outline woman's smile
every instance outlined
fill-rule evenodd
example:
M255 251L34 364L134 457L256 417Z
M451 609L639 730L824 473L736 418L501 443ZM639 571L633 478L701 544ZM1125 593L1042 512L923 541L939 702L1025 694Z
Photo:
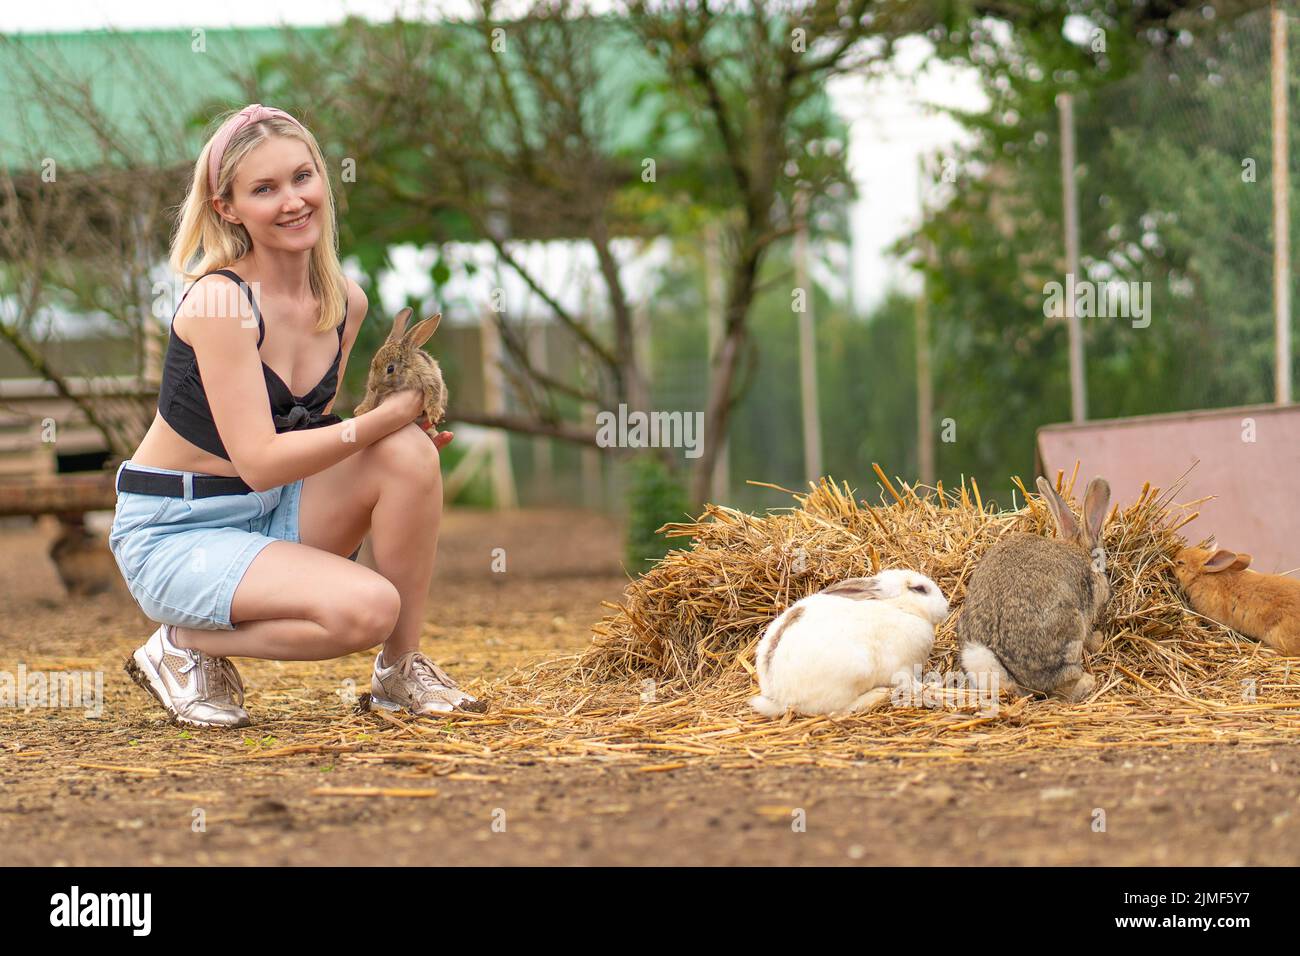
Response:
M306 226L314 213L314 210L309 210L296 219L281 223L276 224L279 228L294 229L300 229Z

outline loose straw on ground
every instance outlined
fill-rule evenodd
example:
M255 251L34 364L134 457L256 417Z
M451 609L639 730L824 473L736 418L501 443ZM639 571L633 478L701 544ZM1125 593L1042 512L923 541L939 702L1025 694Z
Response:
M938 582L954 611L939 629L927 671L960 672L955 631L968 580L978 560L994 542L1013 532L1052 533L1051 517L1035 496L1017 511L999 512L986 507L974 482L953 492L890 481L877 465L883 500L878 506L856 499L849 488L824 479L787 511L758 516L711 504L697 521L665 526L667 534L691 538L691 547L673 551L626 588L624 600L596 625L593 645L578 658L537 668L502 687L514 700L532 696L566 718L543 736L560 753L698 754L743 763L847 763L873 756L983 758L1050 747L1101 749L1138 744L1160 747L1203 742L1282 743L1300 736L1300 666L1292 677L1292 662L1188 610L1172 571L1172 556L1186 543L1177 530L1196 515L1148 484L1131 503L1117 502L1105 522L1104 539L1112 596L1102 621L1103 648L1087 661L1099 684L1092 698L1082 703L1003 699L996 715L981 715L974 700L949 693L936 707L890 707L845 719L790 717L775 722L757 717L745 702L757 690L752 663L755 644L769 621L795 601L838 580L896 566L917 569ZM1077 474L1057 484L1068 497L1077 478Z
M842 719L790 716L774 721L756 715L746 701L757 690L751 658L767 622L797 600L838 580L891 567L915 568L937 581L954 611L939 631L927 670L959 672L954 630L972 570L991 544L1013 532L1051 533L1051 518L1035 496L1015 512L987 508L974 482L953 492L890 481L878 467L880 503L869 504L829 478L795 498L795 507L758 516L711 504L697 520L665 526L666 534L690 540L627 585L623 600L593 627L593 642L579 655L538 663L493 683L469 682L466 689L491 700L489 713L438 721L352 712L327 689L305 704L299 675L292 686L258 693L259 728L238 734L203 735L200 754L174 740L135 748L130 764L103 768L118 773L140 773L142 764L196 761L250 773L281 759L328 760L342 766L387 765L394 774L407 777L498 780L480 771L541 763L620 767L662 774L702 763L719 768L794 766L853 767L877 758L984 761L1064 750L1086 751L1212 743L1271 745L1300 740L1300 668L1278 655L1188 610L1172 571L1171 557L1184 543L1177 530L1195 514L1149 486L1132 503L1117 502L1107 519L1103 533L1112 595L1102 626L1104 646L1087 660L1098 688L1085 703L1003 698L996 713L985 713L972 701L949 693L934 706L892 706ZM36 733L39 748L11 756L49 762L67 741ZM321 688L337 682L338 666L322 661L318 667ZM134 694L124 705L144 711L148 703ZM1068 497L1075 482L1058 480Z

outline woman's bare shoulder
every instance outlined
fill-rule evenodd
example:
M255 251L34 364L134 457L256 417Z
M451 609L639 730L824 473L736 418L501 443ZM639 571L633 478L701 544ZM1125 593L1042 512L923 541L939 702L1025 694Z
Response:
M245 295L236 282L227 275L210 272L196 278L187 289L172 322L172 328L184 343L193 347L191 332L194 319L221 318L238 318L241 326L256 328L257 319Z
M348 303L345 332L345 342L355 339L360 325L365 318L368 311L368 298L359 284L349 277L345 277Z

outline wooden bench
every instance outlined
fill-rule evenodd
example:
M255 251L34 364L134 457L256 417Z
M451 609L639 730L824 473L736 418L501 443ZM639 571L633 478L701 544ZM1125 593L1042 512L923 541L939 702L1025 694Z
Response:
M48 552L70 594L95 594L112 588L120 576L104 539L86 529L86 513L115 510L114 476L118 465L138 444L153 417L158 390L157 383L131 376L67 378L65 382L73 398L61 394L53 382L41 379L0 379L0 517L54 517L60 528ZM77 400L89 403L91 416Z

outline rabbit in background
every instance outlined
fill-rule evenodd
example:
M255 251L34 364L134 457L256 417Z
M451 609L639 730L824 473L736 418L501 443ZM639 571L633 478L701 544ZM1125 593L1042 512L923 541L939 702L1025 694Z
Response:
M1179 551L1175 557L1174 570L1193 610L1242 634L1266 644L1285 656L1300 656L1300 581L1283 575L1259 573L1248 569L1252 555L1222 549L1189 547Z
M935 627L948 615L948 602L934 581L915 571L897 569L883 571L871 578L849 578L798 601L770 623L757 647L757 668L761 694L750 699L751 707L767 717L779 717L788 710L807 715L856 713L873 708L889 698L896 675L903 673L910 680L915 668L924 664L933 644Z
M435 333L441 319L441 312L420 322L406 332L405 326L413 310L406 308L398 312L386 341L378 348L370 364L365 396L353 413L359 415L376 408L381 400L391 393L411 388L420 389L424 395L424 414L431 426L436 426L445 416L447 404L447 391L438 362L420 347Z
M1101 531L1110 501L1110 487L1102 478L1093 478L1085 492L1082 525L1047 481L1040 477L1036 486L1056 523L1057 539L1022 532L999 541L982 557L971 577L958 623L962 665L968 673L990 675L1012 691L1037 692L1078 702L1095 688L1095 679L1082 668L1082 651L1099 651L1103 636L1094 628L1110 595Z

